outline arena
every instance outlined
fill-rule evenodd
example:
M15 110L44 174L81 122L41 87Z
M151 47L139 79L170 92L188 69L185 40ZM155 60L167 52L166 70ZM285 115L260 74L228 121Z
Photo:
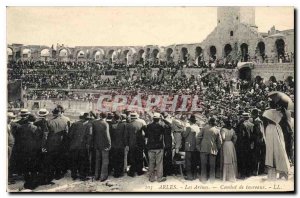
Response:
M30 190L41 192L76 192L131 191L132 186L136 186L135 191L163 191L159 183L154 183L151 150L162 150L163 154L154 153L164 161L155 167L157 178L157 182L177 183L190 182L192 190L200 181L206 184L204 171L209 173L214 186L222 186L220 190L231 190L224 187L223 183L229 174L235 182L247 185L274 175L287 180L287 186L293 189L294 175L294 94L295 90L294 29L279 31L274 26L267 32L258 32L258 28L255 24L255 7L219 7L217 11L217 26L202 42L164 46L155 45L137 46L84 46L68 47L64 45L48 46L17 44L7 44L8 111L10 118L9 129L16 142L11 148L11 156L9 160L8 189L14 192ZM267 125L265 113L277 109L282 119L280 124L285 143L282 160L288 160L289 171L279 171L265 168L266 148L266 139L263 124ZM215 128L218 149L206 159L197 138L208 125ZM224 158L223 147L228 140L223 139L224 127L229 132L233 131L232 139L234 146L236 172L230 174L224 171ZM59 125L49 123L58 117L65 121L60 150L53 152L51 158L46 145L53 126L56 130ZM109 142L110 146L99 152L94 146L94 135L98 133L95 128L97 120L106 120ZM20 134L26 124L38 122L43 124L34 124L41 135L35 140L28 140ZM84 134L87 147L71 150L68 146L77 144L76 133L82 129L90 131ZM15 154L21 147L34 142L38 148L35 154ZM284 105L273 101L271 94L276 92L282 93L290 100ZM141 141L143 146L130 145L130 130L136 130L136 126L141 128L134 132L143 134L137 136L134 141ZM149 132L152 126L154 131L163 129L164 143L162 148L158 145L161 140ZM26 163L35 163L35 171L20 167L20 159L26 159ZM59 156L58 165L52 169L47 167L46 159L51 161L53 156ZM102 159L101 175L97 175L98 158L104 158L105 152L108 159ZM211 169L207 171L201 163L209 158ZM160 119L161 128L151 124L154 119ZM132 126L123 131L119 129L121 124ZM198 191L212 191L213 187L209 188L205 186ZM103 173L105 160L107 160L107 174ZM185 186L174 191L190 191ZM149 147L151 138L155 140L154 147ZM194 131L194 136L186 135L187 131ZM263 191L271 191L271 188L259 187ZM98 185L95 180L103 182Z

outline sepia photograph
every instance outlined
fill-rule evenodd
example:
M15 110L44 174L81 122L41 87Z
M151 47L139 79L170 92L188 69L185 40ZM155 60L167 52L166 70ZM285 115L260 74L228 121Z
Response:
M295 10L294 6L268 7L264 6L172 7L70 7L60 7L6 6L6 80L6 110L7 127L6 138L6 191L10 193L29 192L75 192L82 193L125 192L277 192L295 193L295 87Z

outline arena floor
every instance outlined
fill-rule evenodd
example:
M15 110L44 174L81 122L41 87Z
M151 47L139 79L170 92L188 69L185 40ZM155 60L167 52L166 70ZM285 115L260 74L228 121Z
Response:
M167 181L162 183L154 182L153 183L149 182L146 174L142 176L138 176L134 178L128 177L127 175L121 178L113 178L111 175L108 180L104 182L88 180L89 181L73 181L70 175L70 171L63 179L52 181L56 184L50 185L40 186L33 191L34 192L130 192L134 191L139 192L145 191L150 192L157 192L162 191L166 192L189 191L203 192L212 191L237 191L241 190L246 191L292 191L294 188L294 167L292 167L288 181L283 179L272 182L266 180L267 176L266 175L258 176L253 176L243 180L238 180L235 182L224 182L218 179L213 183L208 182L204 184L199 181L200 180L188 181L184 180L180 175L167 177ZM16 184L10 185L8 187L10 192L32 192L32 190L23 189L23 181L17 181Z

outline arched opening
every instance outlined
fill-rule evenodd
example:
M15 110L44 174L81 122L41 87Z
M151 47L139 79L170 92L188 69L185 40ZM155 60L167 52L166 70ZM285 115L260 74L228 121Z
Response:
M228 54L229 56L232 51L232 46L230 44L226 44L224 48L224 54L226 58L228 56Z
M22 54L22 58L27 59L31 57L31 50L29 49L23 49Z
M244 44L241 44L240 49L241 47L241 56L242 56L241 60L242 62L246 62L249 60L248 49L248 45L246 43L242 43Z
M166 56L167 62L172 62L173 60L173 49L172 48L168 48L166 52Z
M50 55L50 50L48 49L43 49L41 52L41 59L45 61L47 61L49 59Z
M211 46L209 49L210 60L211 58L213 62L214 61L216 60L216 56L217 50L215 46Z
M9 61L13 60L13 50L11 48L7 48L7 60Z
M203 52L202 48L198 46L198 47L195 48L195 53L196 63L198 66L202 64L201 63L203 60L203 53L201 52Z
M77 52L77 57L76 55L78 61L79 60L86 58L85 57L85 52L81 50Z
M244 67L240 69L239 70L239 77L242 81L243 80L251 81L251 68L249 67Z
M181 49L181 59L185 64L187 62L188 58L188 49L184 47Z
M138 61L137 59L138 64L143 64L145 59L145 51L142 49L140 49L138 53Z
M59 52L59 59L62 60L67 60L68 58L68 50L66 49L61 49Z
M261 43L260 41L257 45L257 50L256 48L259 57L257 58L260 58L262 61L263 63L265 60L265 43L261 41Z
M281 58L281 62L282 61L284 60L285 48L285 43L283 39L277 39L275 43L276 44L277 56L279 63Z
M103 60L104 56L104 50L102 49L98 49L93 52L93 57L94 61L97 61L98 62Z
M153 63L154 62L156 62L157 61L159 57L158 58L159 50L158 49L154 49L152 52Z

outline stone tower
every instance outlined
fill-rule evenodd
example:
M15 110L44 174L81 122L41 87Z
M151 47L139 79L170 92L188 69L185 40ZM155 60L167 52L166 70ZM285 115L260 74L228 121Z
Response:
M233 27L241 23L246 24L252 27L256 27L255 22L255 8L253 7L218 7L217 12L217 23L220 27L221 26Z

